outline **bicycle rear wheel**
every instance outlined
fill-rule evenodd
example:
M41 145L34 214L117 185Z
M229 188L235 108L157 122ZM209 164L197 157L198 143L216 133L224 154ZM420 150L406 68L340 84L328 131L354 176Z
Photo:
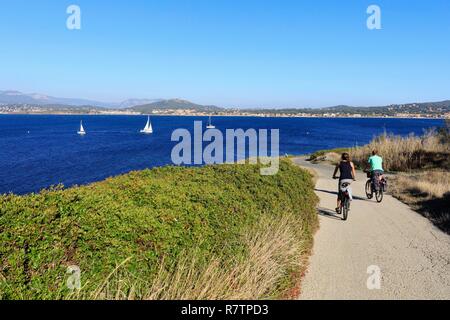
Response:
M343 201L341 209L342 215L343 216L342 220L346 221L348 218L348 214L350 207L350 202L348 198L346 197Z
M379 189L375 194L377 202L380 203L382 202L384 195L383 189L384 188L380 187L380 191Z
M373 197L372 184L371 180L368 180L366 184L365 189L366 195L368 199L372 199Z

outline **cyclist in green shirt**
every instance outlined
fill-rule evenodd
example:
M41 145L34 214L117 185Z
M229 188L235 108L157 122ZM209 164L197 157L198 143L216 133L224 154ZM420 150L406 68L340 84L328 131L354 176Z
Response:
M378 151L377 150L373 150L372 155L369 159L368 162L369 163L371 172L373 173L378 171L378 173L384 173L383 164L383 158L378 155Z
M379 183L383 178L384 171L383 166L383 159L382 157L378 155L378 151L377 150L373 150L372 152L372 156L368 159L368 163L370 167L370 171L374 184L374 185L378 187Z

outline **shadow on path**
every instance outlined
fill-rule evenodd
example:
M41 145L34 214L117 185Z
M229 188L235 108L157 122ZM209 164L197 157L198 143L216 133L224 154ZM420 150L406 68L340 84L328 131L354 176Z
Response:
M325 193L332 194L337 196L339 194L335 191L332 191L320 189L315 189L315 191ZM370 201L366 198L360 197L353 195L353 199L355 200L366 201Z
M336 220L342 220L342 219L338 214L337 216L336 212L325 208L319 208L318 210L318 214L321 216Z

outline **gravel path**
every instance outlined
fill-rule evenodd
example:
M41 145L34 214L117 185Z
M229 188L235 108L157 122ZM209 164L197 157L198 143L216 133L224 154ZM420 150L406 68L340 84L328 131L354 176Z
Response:
M436 228L427 220L404 204L390 196L386 196L381 205L372 200L365 198L364 186L367 179L363 173L358 173L357 181L351 186L355 197L348 221L342 221L340 216L335 214L337 181L331 179L334 167L324 164L315 165L307 162L302 158L295 158L294 162L304 167L314 168L318 175L316 192L320 199L320 229L315 238L314 251L310 261L310 267L303 281L301 299L450 299L450 237ZM378 270L381 276L377 278ZM371 288L368 288L368 279Z

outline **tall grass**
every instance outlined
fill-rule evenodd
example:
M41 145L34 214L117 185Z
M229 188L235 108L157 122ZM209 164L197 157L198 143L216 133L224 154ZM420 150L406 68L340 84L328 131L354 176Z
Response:
M159 272L149 291L145 298L152 299L237 299L242 300L276 298L281 292L273 288L280 289L281 281L292 273L306 269L306 254L311 246L309 242L298 238L298 231L302 229L302 222L297 220L293 214L288 213L279 219L268 217L260 221L250 233L243 236L243 241L248 252L248 256L244 259L233 261L224 262L217 258L213 258L204 268L197 268L194 260L184 259L178 265L174 274L168 274L164 271Z
M417 173L410 175L397 175L395 178L396 184L392 187L399 188L405 190L409 190L411 194L422 197L427 199L440 198L444 197L445 194L450 193L450 172L434 171L426 171L428 172Z
M139 280L133 279L132 275L121 272L117 269L113 272L114 276L106 279L105 283L94 294L85 295L82 290L70 298L97 299L133 299L137 297L150 300L240 300L276 298L283 294L282 285L283 280L291 273L299 273L306 268L307 254L310 247L309 241L298 240L298 228L302 228L302 222L297 220L294 214L288 213L279 219L272 217L267 217L260 221L249 234L243 235L242 240L248 253L247 257L225 261L217 256L209 258L206 264L199 260L199 251L185 252L173 267L162 263L157 273L153 279Z
M417 169L446 167L448 164L448 159L450 152L450 146L445 135L432 131L428 131L424 136L420 137L413 135L406 137L384 134L376 138L368 145L351 149L350 152L354 162L359 168L364 168L373 150L377 150L379 154L383 157L385 170L392 171L405 171Z

